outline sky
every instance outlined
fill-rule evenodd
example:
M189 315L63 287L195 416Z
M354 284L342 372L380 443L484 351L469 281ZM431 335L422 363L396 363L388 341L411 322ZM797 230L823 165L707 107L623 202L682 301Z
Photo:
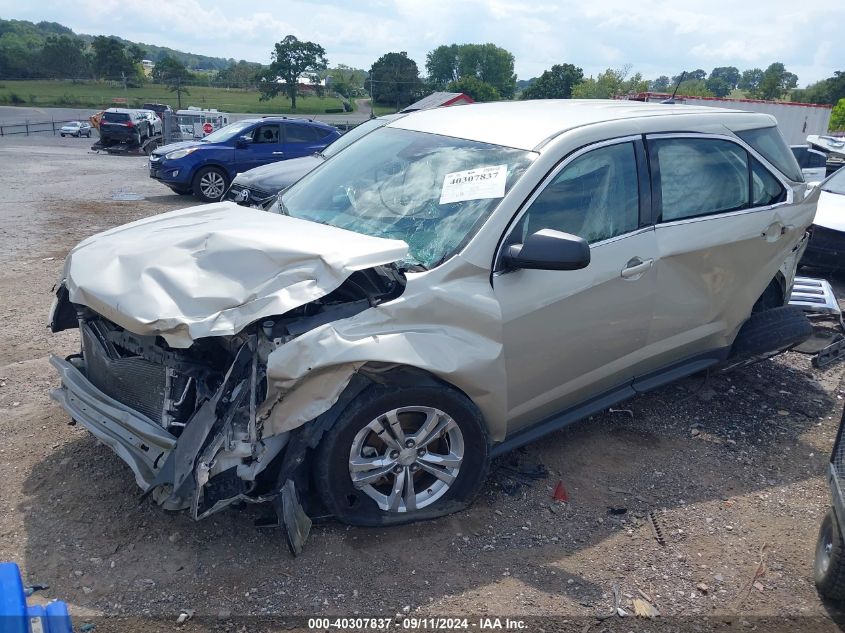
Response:
M25 3L18 0L0 0L0 17L5 19L46 20L62 23L79 33L117 35L126 39L175 48L187 52L267 63L274 44L288 34L323 45L331 66L339 63L366 69L385 52L406 51L425 75L425 54L440 44L492 42L514 53L517 78L528 80L557 63L573 63L589 75L627 66L649 78L701 68L708 72L716 66L735 66L742 70L781 61L798 76L800 87L832 75L834 70L845 70L845 3L840 0L709 0L705 2L674 2L654 0L569 0L521 2L510 0L320 0L299 0L248 2L241 0L39 0Z

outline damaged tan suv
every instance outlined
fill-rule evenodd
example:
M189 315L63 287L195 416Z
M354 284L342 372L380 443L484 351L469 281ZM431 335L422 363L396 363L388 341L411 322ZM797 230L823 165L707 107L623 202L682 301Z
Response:
M483 104L424 111L401 118L354 143L281 194L269 213L223 202L158 215L95 235L70 251L50 317L52 330L80 328L81 353L51 360L62 380L52 397L127 463L141 488L167 509L187 509L198 520L236 501L272 502L295 550L302 546L312 515L329 513L353 525L386 525L433 517L465 507L483 484L491 458L641 392L709 367L782 350L807 336L809 325L801 313L785 305L819 193L805 185L795 159L768 115L681 105L571 100Z

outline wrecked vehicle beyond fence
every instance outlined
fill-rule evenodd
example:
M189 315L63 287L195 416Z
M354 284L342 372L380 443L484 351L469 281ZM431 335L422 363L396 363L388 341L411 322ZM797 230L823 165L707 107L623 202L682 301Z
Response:
M155 216L93 236L70 251L51 314L51 329L81 328L81 353L51 360L63 381L52 397L131 466L140 487L167 509L187 509L200 519L236 501L272 502L296 552L307 534L310 516L330 514L355 525L387 525L443 515L467 506L484 482L490 458L637 394L708 367L787 349L807 337L809 326L800 310L785 305L819 194L800 181L800 170L769 116L708 108L594 101L541 102L469 106L411 114L361 138L281 194L269 212L220 203Z

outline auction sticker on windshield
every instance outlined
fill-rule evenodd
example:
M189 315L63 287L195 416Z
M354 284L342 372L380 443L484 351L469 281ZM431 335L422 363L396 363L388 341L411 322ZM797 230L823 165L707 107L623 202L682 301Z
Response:
M494 198L500 198L504 196L507 176L507 165L497 165L449 173L444 178L439 204L446 204L463 201Z

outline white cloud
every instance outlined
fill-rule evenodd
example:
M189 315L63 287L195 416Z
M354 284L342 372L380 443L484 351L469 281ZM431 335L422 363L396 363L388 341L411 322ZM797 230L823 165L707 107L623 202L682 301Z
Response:
M351 3L340 0L297 0L266 2L254 6L239 0L170 0L152 3L154 19L138 20L138 5L129 11L124 0L82 0L72 4L49 0L28 7L17 0L0 0L0 15L6 18L57 21L79 32L119 35L128 39L167 46L201 54L268 62L273 44L289 34L323 44L331 62L366 68L387 51L406 50L423 71L426 53L438 45L455 42L493 42L513 52L519 77L534 77L553 64L568 62L582 67L587 75L627 64L647 76L676 74L679 70L729 65L747 68L779 61L798 74L802 84L828 76L841 68L841 25L845 19L845 3L822 0L806 0L799 4L785 0L713 0L697 4L652 0L604 0L586 3L573 0L527 3L512 0L378 0Z

